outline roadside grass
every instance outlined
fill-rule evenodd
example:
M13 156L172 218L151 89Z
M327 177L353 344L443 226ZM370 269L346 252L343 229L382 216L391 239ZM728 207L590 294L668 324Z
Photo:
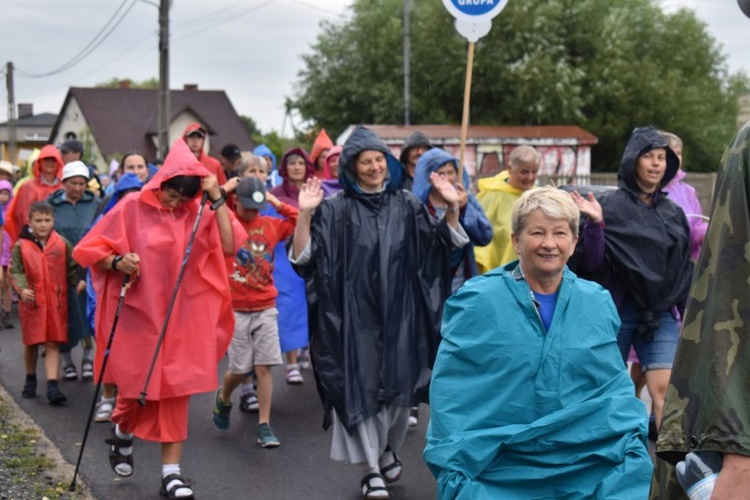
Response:
M6 401L0 396L0 465L9 475L9 479L15 486L23 486L25 491L34 493L34 498L54 500L63 498L67 490L67 484L60 477L55 477L52 473L56 466L55 462L41 451L38 446L39 432L16 421L10 408Z

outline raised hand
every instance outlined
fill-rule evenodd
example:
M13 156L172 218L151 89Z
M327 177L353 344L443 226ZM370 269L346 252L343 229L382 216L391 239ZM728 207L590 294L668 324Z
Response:
M212 175L209 175L202 178L201 183L201 187L203 191L208 193L209 199L210 200L214 201L221 197L220 187L217 180L216 176Z
M450 207L459 207L459 195L454 186L440 175L432 171L429 178L432 185L438 192L449 206Z
M461 208L465 207L468 201L468 194L466 190L462 184L456 184L454 187L456 190L458 194L459 200L459 207Z
M315 176L306 181L300 188L298 200L300 211L311 211L318 207L324 198L324 194L321 187L321 180Z
M239 177L234 177L230 179L222 186L222 187L226 193L230 193L236 190L241 180Z
M587 199L580 195L577 190L570 193L573 200L581 213L585 215L593 222L601 222L603 219L602 207L596 199L592 192L589 192Z

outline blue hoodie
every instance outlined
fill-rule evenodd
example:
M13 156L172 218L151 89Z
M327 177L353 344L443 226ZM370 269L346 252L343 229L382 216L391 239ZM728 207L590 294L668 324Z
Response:
M454 273L452 291L456 291L464 281L478 274L474 252L474 245L483 246L489 244L493 237L493 229L482 208L475 196L469 192L470 181L466 170L464 170L462 184L468 195L468 201L461 211L459 221L471 240L465 247L451 250L451 267ZM412 188L412 192L427 207L429 212L437 217L443 217L428 203L430 190L432 186L429 179L430 174L446 164L451 164L456 170L459 160L440 148L433 148L424 153L417 162Z
M119 181L115 185L112 196L103 211L102 215L110 211L114 206L124 195L123 193L126 191L135 189L140 190L144 184L133 172L124 174Z
M272 169L269 173L266 181L267 189L275 187L282 184L283 180L278 173L276 155L264 144L259 145L253 150L253 154L263 157L270 157L272 161Z

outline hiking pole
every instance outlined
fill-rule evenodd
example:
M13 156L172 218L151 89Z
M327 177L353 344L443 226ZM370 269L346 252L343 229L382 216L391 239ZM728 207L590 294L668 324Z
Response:
M118 302L111 330L107 344L92 403L89 413L81 446L73 478L69 486L69 491L73 493L76 489L76 480L85 447L89 433L93 416L95 410L98 397L103 381L104 374L107 364L116 329L127 289L129 284L130 275L125 275Z
M155 366L165 334L172 311L183 276L185 268L189 258L198 228L208 196L208 192L204 191L199 208L189 240L184 257L170 301L166 314L165 320L159 336L151 364L143 388L137 401L142 406L146 405L147 388Z

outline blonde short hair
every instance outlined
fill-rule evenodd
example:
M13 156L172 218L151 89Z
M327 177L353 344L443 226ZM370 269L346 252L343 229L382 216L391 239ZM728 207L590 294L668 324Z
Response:
M250 154L242 157L239 167L237 172L240 177L252 166L256 166L268 171L268 166L266 160L262 157L254 154Z
M511 169L515 169L524 164L530 164L534 166L540 166L542 162L542 158L539 152L535 148L525 145L514 148L509 157L509 164Z
M518 236L525 227L531 213L539 208L547 216L553 219L567 221L574 237L578 237L579 221L579 211L570 194L553 186L546 186L541 188L525 191L514 205L512 211L512 233Z
M670 132L664 131L660 131L661 136L665 139L671 149L675 149L676 147L681 148L683 147L683 143L681 139L675 134Z

